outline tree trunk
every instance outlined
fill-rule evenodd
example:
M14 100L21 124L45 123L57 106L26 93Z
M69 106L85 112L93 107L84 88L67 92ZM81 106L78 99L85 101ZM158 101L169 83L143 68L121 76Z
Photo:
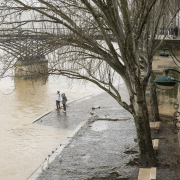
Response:
M149 81L148 85L149 91L150 102L151 108L151 117L153 121L160 121L160 119L158 105L157 97L156 92L156 88L154 82L154 76L152 71L150 78L149 77Z
M152 144L151 133L150 129L149 122L148 112L147 105L145 97L145 92L142 86L140 85L139 84L139 88L136 95L137 95L136 99L133 104L134 110L133 116L135 120L136 129L137 133L137 138L140 152L139 157L140 155L140 162L143 167L149 167L156 166L157 164L157 160L154 154L154 152Z

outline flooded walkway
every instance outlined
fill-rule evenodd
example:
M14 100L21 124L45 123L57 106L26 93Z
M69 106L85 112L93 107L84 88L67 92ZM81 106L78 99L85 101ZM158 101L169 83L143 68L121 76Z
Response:
M71 127L71 123L66 124L62 127L43 126L38 124L32 124L33 121L44 114L56 108L55 101L57 89L62 93L66 93L69 102L76 100L101 91L100 89L93 85L89 84L83 86L76 83L71 86L70 87L65 77L58 79L51 79L44 85L40 82L33 82L29 80L23 81L25 80L18 79L14 80L9 78L0 80L0 100L1 98L0 112L1 116L0 121L0 143L1 147L0 156L0 179L7 180L25 180L39 165L50 152L70 134L75 126ZM68 128L70 124L71 128Z

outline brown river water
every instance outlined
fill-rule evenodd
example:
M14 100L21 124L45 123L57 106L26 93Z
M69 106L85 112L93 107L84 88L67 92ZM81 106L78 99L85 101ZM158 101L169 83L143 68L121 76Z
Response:
M24 180L43 162L45 157L65 139L71 132L71 131L32 124L32 122L42 115L56 108L55 103L56 93L59 89L61 93L66 93L69 102L85 97L92 94L102 92L98 87L92 84L88 83L85 85L75 82L70 86L66 78L62 77L55 79L51 77L45 85L40 82L32 82L31 80L27 80L6 78L0 81L0 97L1 101L0 108L0 144L1 148L0 155L0 180Z

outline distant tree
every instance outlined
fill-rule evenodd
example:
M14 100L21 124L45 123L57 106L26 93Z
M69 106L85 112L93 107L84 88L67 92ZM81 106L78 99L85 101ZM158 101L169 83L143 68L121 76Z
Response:
M180 23L179 25L180 12L176 12L179 11L180 5L180 1L178 0L172 0L169 5L169 12L170 18L174 16L172 24L172 26L170 27L175 28L177 25L179 28Z
M143 166L153 166L157 164L153 149L150 129L149 124L149 118L145 94L147 85L149 80L150 91L155 92L153 78L151 75L153 57L159 45L155 44L156 35L162 24L163 13L168 10L168 0L70 0L72 1L62 0L51 1L45 0L1 0L1 32L12 34L13 30L19 29L20 33L24 34L28 32L30 34L37 33L47 35L51 38L42 43L38 42L38 50L45 48L44 54L47 51L52 58L48 57L49 63L48 75L62 75L72 79L83 79L91 82L95 84L111 95L118 103L133 115L135 123L140 154L140 161ZM8 69L13 67L19 59L26 56L34 46L29 44L29 49L22 49L18 51L14 43L13 47L8 49L8 58L11 53L16 59L5 58L5 65L3 73ZM129 93L129 103L125 102L121 99L121 92L116 85L116 81L120 76L123 80ZM152 104L156 108L155 117L159 119L156 94L150 93L152 98L155 100ZM22 15L21 20L18 15Z

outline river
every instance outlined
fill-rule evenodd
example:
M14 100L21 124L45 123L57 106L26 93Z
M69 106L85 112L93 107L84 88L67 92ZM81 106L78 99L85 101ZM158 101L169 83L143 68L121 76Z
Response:
M30 80L14 79L10 77L0 80L0 100L1 98L0 112L1 116L0 121L0 143L1 147L0 156L0 180L24 180L43 162L45 157L65 139L71 132L68 130L52 128L48 126L41 126L36 124L32 124L33 121L42 115L56 108L55 103L56 93L59 89L61 93L66 93L69 102L85 97L92 94L102 92L102 90L93 84L87 83L85 85L74 82L73 84L64 77L50 77L45 85L40 82L33 82Z

